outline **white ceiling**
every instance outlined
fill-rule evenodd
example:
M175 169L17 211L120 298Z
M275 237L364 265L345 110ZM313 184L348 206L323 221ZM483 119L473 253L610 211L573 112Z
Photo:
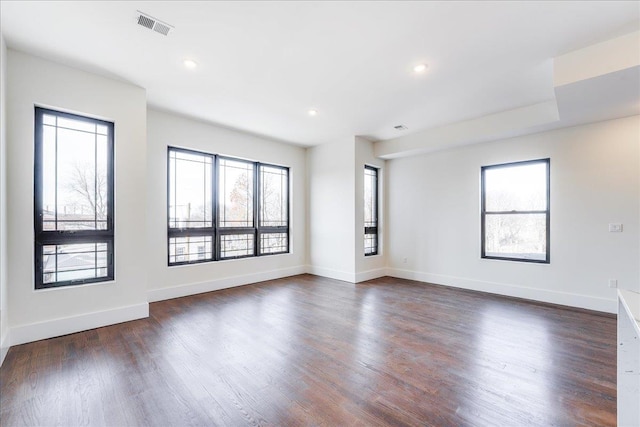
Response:
M359 135L378 141L401 136L392 126L402 124L410 128L401 135L554 99L552 57L637 30L640 22L640 3L634 1L480 2L231 2L141 1L34 2L0 1L1 29L9 47L131 82L147 89L149 105L237 129L301 145L311 145ZM135 24L136 9L176 27L168 38ZM411 68L422 61L430 64L427 74L415 75ZM182 59L191 57L200 65L194 70L185 69ZM306 115L309 108L319 110L316 118Z

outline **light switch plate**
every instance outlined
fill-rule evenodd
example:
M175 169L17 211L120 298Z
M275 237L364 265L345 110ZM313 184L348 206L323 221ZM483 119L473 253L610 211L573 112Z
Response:
M610 223L609 226L609 232L622 232L623 227L621 223Z

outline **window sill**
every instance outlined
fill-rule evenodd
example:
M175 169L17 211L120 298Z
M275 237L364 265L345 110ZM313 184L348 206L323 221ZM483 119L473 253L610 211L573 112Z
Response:
M112 280L97 282L86 283L74 285L68 285L51 287L36 289L34 285L33 292L45 292L61 290L75 289L95 286L108 285L112 285L116 283L116 279Z
M478 259L482 261L505 262L509 262L522 264L535 265L550 265L551 263L552 262L533 260L515 259L499 258L495 258L479 257Z

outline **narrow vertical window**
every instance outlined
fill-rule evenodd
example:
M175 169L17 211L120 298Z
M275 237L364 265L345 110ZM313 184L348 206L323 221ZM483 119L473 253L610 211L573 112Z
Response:
M114 246L114 213L113 163L114 127L113 123L72 114L36 107L35 112L34 213L35 245L35 286L38 289L114 280L113 250Z
M537 160L481 167L481 187L482 191L481 210L481 258L546 263L550 262L549 242L550 216L549 200L550 159Z
M365 166L364 171L364 252L365 256L374 255L378 254L378 169L370 166Z

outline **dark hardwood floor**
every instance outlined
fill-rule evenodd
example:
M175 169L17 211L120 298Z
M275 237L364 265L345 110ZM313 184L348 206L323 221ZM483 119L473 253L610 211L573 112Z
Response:
M171 426L203 425L350 426L358 425L483 426L613 426L616 422L616 317L398 279L383 278L356 285L309 275L301 276L150 304L150 318L13 347L0 370L0 424L4 427L23 425L106 425L113 426L136 425Z

